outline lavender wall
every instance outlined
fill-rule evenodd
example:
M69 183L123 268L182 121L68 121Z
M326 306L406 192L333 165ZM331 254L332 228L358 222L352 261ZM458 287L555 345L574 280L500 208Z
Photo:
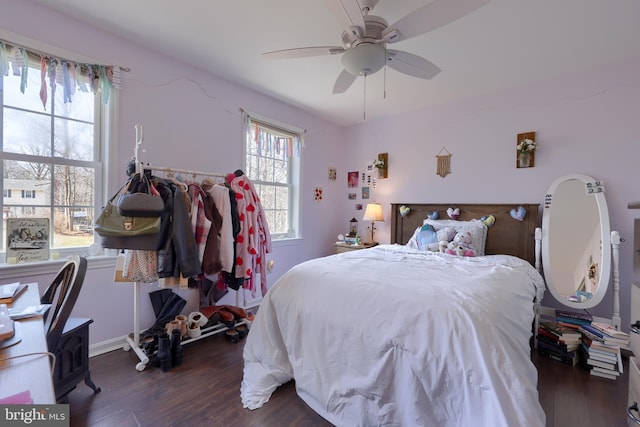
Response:
M118 162L107 166L124 180L124 168L133 154L135 139L134 124L144 126L144 159L153 164L180 168L228 173L242 166L241 108L307 130L305 137L306 148L302 151L302 240L282 245L275 244L273 253L267 258L275 260L274 271L267 277L269 285L292 266L304 260L332 253L337 227L344 219L334 207L343 203L342 195L326 182L328 165L343 169L341 146L343 130L293 107L248 89L230 83L167 57L91 27L28 1L0 0L0 35L10 40L14 37L25 38L89 57L96 61L130 67L132 72L124 73L124 87L119 96L119 130L115 138L118 148ZM113 284L113 267L91 268L97 264L90 261L90 269L73 315L92 317L95 322L91 328L91 344L99 343L124 336L133 330L133 287L128 284ZM146 293L155 289L155 285L141 285L141 326L146 327L153 323L153 313ZM189 301L186 311L197 308L197 292L179 291ZM22 276L21 281L37 281L43 289L53 276ZM324 187L324 201L316 204L313 198L316 185ZM233 290L222 302L236 303ZM116 190L117 179L109 193Z
M618 230L625 240L620 247L620 297L623 328L628 329L630 317L630 285L634 278L632 269L633 241L633 220L640 212L627 209L627 202L640 200L638 161L640 157L640 139L636 128L640 112L640 58L599 67L590 71L486 95L375 122L367 122L347 129L348 151L344 157L355 160L346 166L354 169L380 152L389 152L389 178L381 181L371 196L384 204L386 218L390 217L390 202L489 202L512 203L543 203L545 194L553 181L560 175L582 173L604 182L612 230ZM516 134L535 130L540 147L536 153L534 168L520 169L515 168ZM437 176L435 157L444 146L451 154L451 174L443 178ZM604 302L591 311L598 316L610 316L612 309L611 291ZM389 242L389 223L378 225L377 240ZM345 218L353 214L353 202L345 207ZM556 305L550 293L542 303L552 306Z

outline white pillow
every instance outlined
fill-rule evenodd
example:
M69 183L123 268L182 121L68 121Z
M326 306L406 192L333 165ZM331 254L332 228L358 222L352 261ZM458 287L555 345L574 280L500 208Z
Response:
M438 220L424 219L423 224L431 224L436 231L437 231L445 227L454 227L458 233L460 231L470 232L472 236L472 241L471 245L475 251L475 256L484 256L485 252L485 244L487 233L487 226L482 221L475 219L467 221L449 220Z

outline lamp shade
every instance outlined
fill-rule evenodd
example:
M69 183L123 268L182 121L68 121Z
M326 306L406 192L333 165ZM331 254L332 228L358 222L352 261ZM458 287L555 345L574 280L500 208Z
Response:
M371 221L384 222L384 218L382 212L382 206L378 203L369 203L366 208L363 219L365 221Z

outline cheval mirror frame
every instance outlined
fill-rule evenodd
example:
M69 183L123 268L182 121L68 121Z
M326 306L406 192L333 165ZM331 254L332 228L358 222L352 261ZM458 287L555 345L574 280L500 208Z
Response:
M618 267L620 236L617 231L610 231L609 216L602 183L588 176L575 174L562 176L554 181L545 197L542 223L542 227L535 230L535 267L544 277L547 289L558 303L573 309L585 310L597 306L605 296L611 279L613 298L612 319L593 317L594 321L610 324L619 330L621 325L619 309L619 271ZM537 331L540 316L555 317L556 308L544 307L538 301L536 305L535 330ZM550 237L550 231L562 231L561 237ZM561 285L567 283L563 292Z

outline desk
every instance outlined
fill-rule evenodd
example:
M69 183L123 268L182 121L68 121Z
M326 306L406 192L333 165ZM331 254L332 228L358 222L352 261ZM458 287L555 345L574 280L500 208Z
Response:
M50 357L45 354L38 354L10 360L0 360L0 395L0 399L25 391L29 390L34 404L52 404L56 403L51 371ZM46 353L48 350L42 317L18 320L22 340L14 345L0 350L0 359L5 359L31 353ZM20 309L32 305L40 304L40 297L37 283L31 283L26 291L8 308L15 308Z

